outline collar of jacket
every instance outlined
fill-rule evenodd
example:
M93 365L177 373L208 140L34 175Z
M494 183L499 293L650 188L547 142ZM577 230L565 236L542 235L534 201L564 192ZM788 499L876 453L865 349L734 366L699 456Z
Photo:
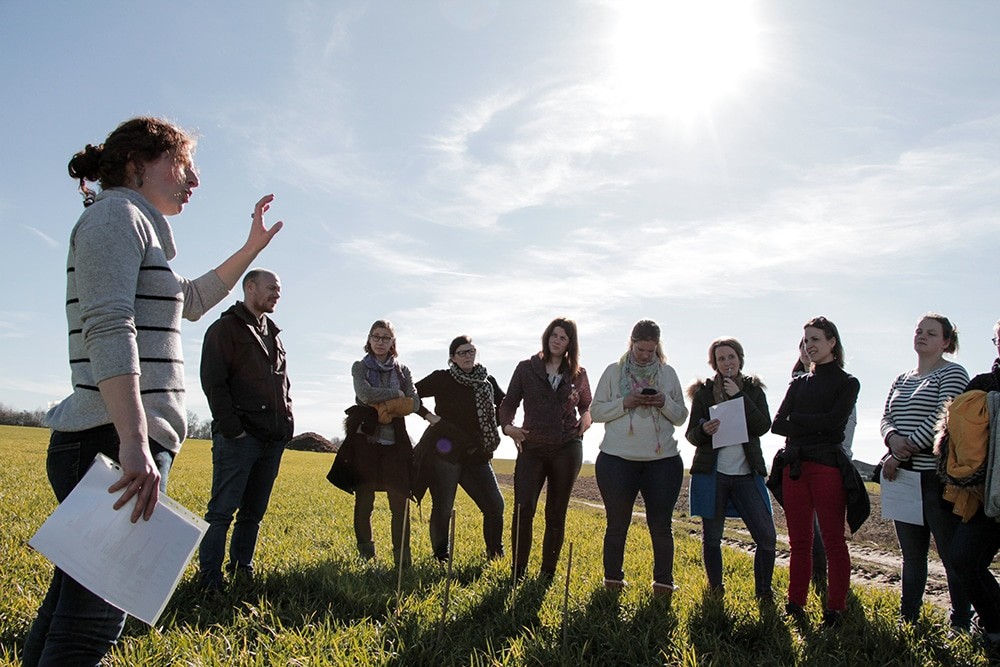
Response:
M259 321L254 316L246 307L242 301L238 301L226 311L223 316L231 314L238 317L251 327L256 331L259 327ZM275 337L282 331L265 313L263 316L267 324L268 329Z

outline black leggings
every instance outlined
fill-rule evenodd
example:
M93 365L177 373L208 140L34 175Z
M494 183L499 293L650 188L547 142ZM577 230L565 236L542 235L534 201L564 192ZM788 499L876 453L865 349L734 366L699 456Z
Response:
M541 571L551 574L555 572L564 539L566 515L573 487L582 465L582 439L576 438L565 443L556 450L543 450L526 447L518 454L514 474L514 498L515 510L511 530L513 545L516 545L513 567L522 571L526 568L530 555L534 516L541 491L547 480L547 497L545 509L545 529L543 541Z

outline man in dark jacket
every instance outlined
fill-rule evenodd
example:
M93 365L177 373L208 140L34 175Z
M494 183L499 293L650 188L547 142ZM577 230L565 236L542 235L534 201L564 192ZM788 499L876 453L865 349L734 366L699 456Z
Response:
M220 590L223 586L222 567L228 530L235 513L236 519L229 551L228 574L252 577L254 552L261 520L266 510L285 446L294 431L284 348L278 336L280 331L265 313L272 313L280 296L280 280L274 272L253 268L243 279L244 300L229 308L206 332L201 357L201 382L212 412L212 450L213 472L212 492L205 519L210 524L200 548L200 583L205 590Z

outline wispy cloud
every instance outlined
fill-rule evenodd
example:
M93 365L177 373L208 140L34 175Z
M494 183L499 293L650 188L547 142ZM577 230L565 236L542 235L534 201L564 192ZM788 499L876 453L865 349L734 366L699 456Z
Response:
M480 274L460 271L455 268L453 262L449 259L430 252L425 247L415 252L422 244L414 239L398 233L392 233L381 236L378 240L364 237L355 238L340 244L340 250L350 256L364 257L367 264L378 264L379 270L402 276L448 275L462 278L485 277Z
M802 275L867 277L892 276L995 228L995 192L1000 191L1000 162L993 147L955 141L951 135L928 137L925 146L906 150L891 162L821 166L804 173L796 182L773 189L756 207L700 219L674 219L652 216L629 223L583 220L555 244L505 244L485 231L468 231L492 239L503 272L492 272L490 279L470 282L459 277L421 283L425 305L400 311L399 319L416 323L417 339L428 341L457 327L490 332L491 344L506 350L509 341L524 341L524 322L544 322L559 312L586 313L597 328L604 317L642 299L724 299L822 289L821 283L803 281ZM392 270L414 276L427 275L426 264L450 266L450 260L430 247L415 250L411 242L388 245L406 249L382 254L380 261ZM363 241L344 246L361 253L372 247Z
M51 248L57 248L61 245L55 240L37 228L27 225L22 224L21 227L40 239Z
M629 169L601 161L631 150L633 128L628 120L614 114L598 85L571 81L555 83L541 82L523 91L493 93L456 108L448 125L428 141L429 160L432 165L419 189L433 194L433 203L428 203L429 197L414 197L414 204L425 204L415 215L448 226L487 228L497 224L504 216L520 210L568 200L575 196L624 187L634 178Z

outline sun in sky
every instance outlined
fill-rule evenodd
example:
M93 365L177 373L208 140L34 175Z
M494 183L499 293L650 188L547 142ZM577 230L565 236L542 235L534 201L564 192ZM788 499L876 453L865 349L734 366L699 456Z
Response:
M619 19L612 40L612 86L621 104L633 113L686 118L705 111L717 100L738 90L751 72L760 66L758 43L759 29L750 0L630 0L615 5L619 10Z

